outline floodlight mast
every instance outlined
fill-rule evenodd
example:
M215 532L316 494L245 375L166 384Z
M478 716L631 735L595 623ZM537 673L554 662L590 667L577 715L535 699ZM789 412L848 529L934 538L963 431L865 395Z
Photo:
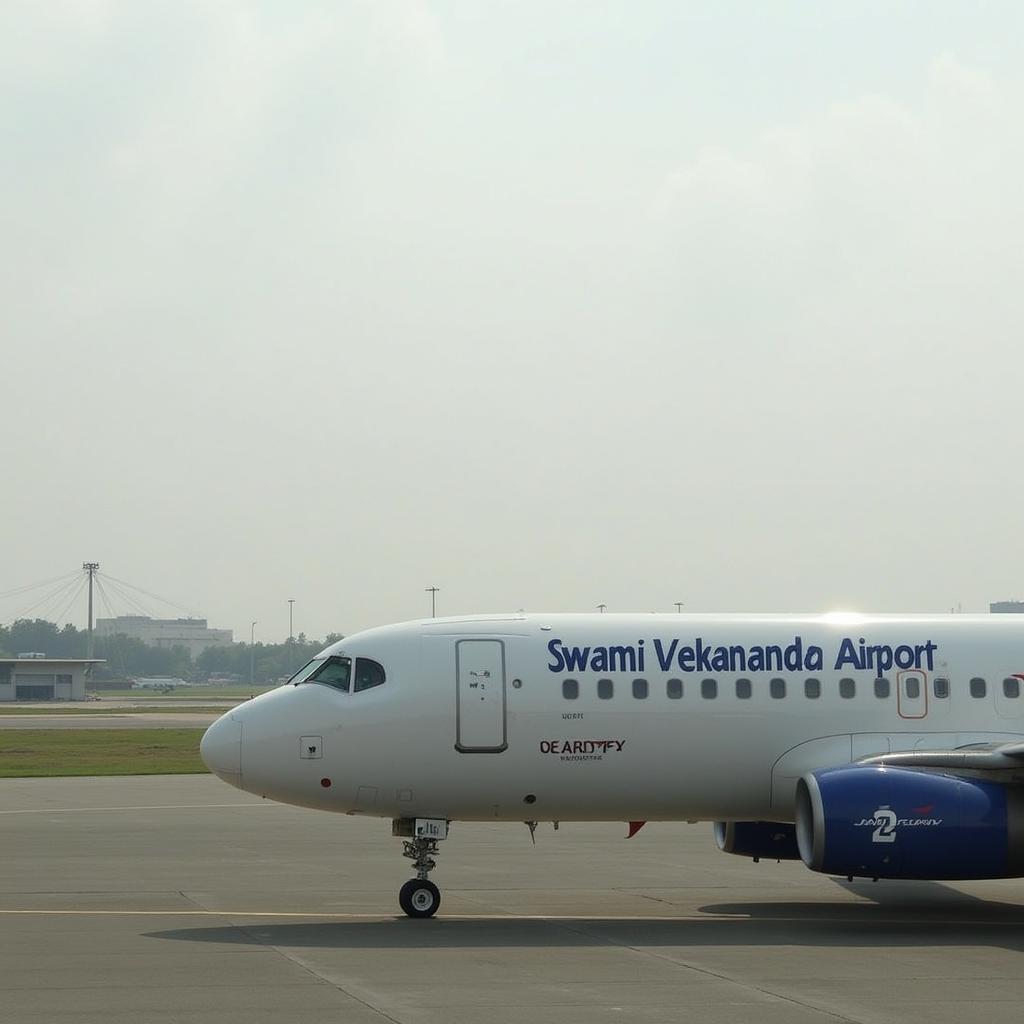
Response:
M88 578L88 609L87 632L87 658L92 659L94 655L94 634L93 601L94 580L99 568L99 562L85 562L82 567Z

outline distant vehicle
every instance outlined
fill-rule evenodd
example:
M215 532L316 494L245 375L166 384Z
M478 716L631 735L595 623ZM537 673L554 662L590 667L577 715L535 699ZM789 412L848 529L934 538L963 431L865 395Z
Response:
M15 655L19 659L45 659L47 656L45 652L22 652Z
M211 673L207 679L207 685L223 685L240 683L242 679L241 675L234 673Z
M722 851L754 858L802 860L811 870L849 877L938 880L1024 877L1024 619L1010 615L892 616L719 616L594 614L434 619L369 630L328 646L282 687L263 694L220 717L204 734L200 752L210 770L237 787L281 802L345 813L391 818L416 873L399 894L400 907L411 917L430 917L440 905L440 891L428 880L451 821L565 821L624 821L631 835L647 821L709 820Z
M177 687L189 687L191 684L177 677L137 677L132 682L132 689L139 689L171 690Z

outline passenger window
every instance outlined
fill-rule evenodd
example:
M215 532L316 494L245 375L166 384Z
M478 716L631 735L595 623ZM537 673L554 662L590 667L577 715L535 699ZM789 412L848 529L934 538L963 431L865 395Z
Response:
M946 699L949 697L950 687L949 679L944 677L938 677L933 680L933 693L935 698L940 699Z
M604 700L611 699L614 694L614 685L612 679L599 679L597 685L597 694L599 698Z
M774 678L770 680L769 694L772 699L784 699L786 696L786 681L781 678Z
M1021 687L1021 683L1020 679L1013 677L1008 677L1003 680L1004 695L1008 698L1015 699L1020 697Z
M805 680L805 697L809 699L816 699L820 698L821 692L821 683L819 679L815 678L809 678Z
M907 699L912 700L916 700L920 698L921 694L920 678L912 676L904 679L904 686Z
M972 698L985 698L987 691L987 687L986 682L983 678L975 677L970 680L969 691Z
M736 680L735 687L735 693L737 698L742 699L750 699L752 692L752 684L750 679L746 678L741 678Z
M576 700L579 695L579 682L575 679L564 679L562 683L562 688L563 698L567 700Z
M891 688L890 679L883 677L879 677L874 680L874 693L877 698L882 699L890 698Z
M344 692L348 692L350 688L351 660L346 657L330 657L323 661L320 667L308 677L308 681L313 681L327 685Z
M356 658L356 667L354 691L359 692L384 684L386 678L384 668L378 662L365 658Z
M846 699L851 699L855 697L856 693L856 684L854 679L850 678L841 678L839 684L839 689L840 697Z
M716 699L718 694L718 685L716 679L703 679L701 683L701 696L705 699Z
M633 696L636 699L646 699L648 696L648 680L639 678L633 680L632 686Z
M681 679L675 678L667 680L666 689L668 699L680 699L683 695L683 683Z

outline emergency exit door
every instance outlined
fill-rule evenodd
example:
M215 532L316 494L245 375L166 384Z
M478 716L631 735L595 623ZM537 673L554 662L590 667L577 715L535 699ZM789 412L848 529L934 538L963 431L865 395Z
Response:
M928 708L927 674L919 670L897 671L897 690L898 712L901 718L908 719L920 719L926 717Z
M456 642L456 673L457 695L456 718L456 749L461 752L500 752L507 748L506 717L505 667L504 643L500 640L482 639L467 639Z

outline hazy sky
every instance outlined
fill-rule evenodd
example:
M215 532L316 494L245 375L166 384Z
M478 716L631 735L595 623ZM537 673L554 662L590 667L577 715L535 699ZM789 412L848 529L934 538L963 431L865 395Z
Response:
M1024 594L1022 434L1024 239L1024 5L998 2L423 2L7 2L0 6L0 237L5 476L0 591L75 569L84 559L249 637L280 640L288 633L287 598L295 598L297 632L347 631L424 614L436 583L439 613L514 610L671 610L678 599L692 611L984 609L990 599ZM21 599L0 602L0 621L21 612Z

